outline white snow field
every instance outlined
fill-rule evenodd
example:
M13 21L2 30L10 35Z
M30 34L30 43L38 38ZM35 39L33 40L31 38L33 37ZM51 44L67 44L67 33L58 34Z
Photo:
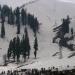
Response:
M36 2L26 6L25 9L27 9L27 12L29 12L38 18L39 22L43 24L40 25L40 28L39 32L40 32L37 37L38 37L38 42L39 48L37 56L37 59L34 59L34 53L33 53L34 51L33 46L34 42L34 38L32 30L28 27L29 39L30 39L31 49L31 55L29 61L28 59L26 63L20 63L19 65L13 64L9 64L8 66L4 67L0 67L0 70L6 70L15 68L16 69L24 69L22 68L30 69L34 68L41 69L41 67L43 67L47 69L48 68L54 66L59 68L60 70L68 68L67 67L68 64L70 67L70 69L74 67L72 66L75 66L75 57L69 58L68 57L72 52L66 48L63 48L62 50L63 58L61 59L59 59L59 55L58 55L54 57L52 56L55 52L59 52L59 48L57 44L53 44L52 42L52 38L53 38L55 34L53 32L53 28L61 24L61 20L62 18L66 18L67 14L68 16L69 14L72 19L71 22L70 27L75 27L75 4L71 2L66 2L59 0L61 1L57 0L39 0L37 1ZM15 35L16 37L16 27L14 26L15 27L6 24L5 22L6 30L6 37L5 39L1 39L0 37L0 48L3 48L1 49L0 50L0 63L1 65L3 61L2 57L6 52L7 54L8 44L9 46L9 42ZM14 9L15 7L20 5L20 4L16 2L19 0L12 0L13 1L9 0L0 0L0 3L5 4L5 3L9 5L9 6L11 5ZM22 36L24 31L24 27L21 27L21 32L20 37ZM21 4L25 3L26 1L24 3L24 0L21 0ZM10 3L14 3L14 5ZM69 0L65 0L67 1ZM56 26L55 24L56 22Z

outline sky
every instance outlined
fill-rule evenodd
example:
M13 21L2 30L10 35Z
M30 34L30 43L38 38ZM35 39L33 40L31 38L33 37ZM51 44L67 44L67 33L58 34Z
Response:
M75 0L60 0L58 1L66 2L73 3L74 5L75 1Z

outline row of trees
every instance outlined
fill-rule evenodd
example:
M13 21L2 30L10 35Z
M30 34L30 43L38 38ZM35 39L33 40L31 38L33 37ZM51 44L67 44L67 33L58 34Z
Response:
M22 8L21 10L18 6L15 10L12 10L12 8L10 8L6 5L5 4L2 8L0 5L0 16L2 17L3 15L5 21L6 16L8 20L7 21L8 24L12 25L16 25L17 27L17 34L20 34L20 25L29 25L31 29L32 29L35 34L38 32L39 28L39 23L36 16L35 18L34 15L30 15L32 14L25 12L27 11ZM2 19L2 18L1 17L1 19Z
M30 55L30 51L31 49L29 41L28 32L26 27L25 30L25 34L23 36L21 40L20 40L19 36L18 36L12 39L14 40L11 40L9 46L7 54L8 60L12 57L14 60L14 62L16 58L18 63L19 62L20 56L21 54L23 57L25 62L27 56L29 60ZM34 53L36 59L36 57L38 48L38 44L37 37L35 37L34 46Z

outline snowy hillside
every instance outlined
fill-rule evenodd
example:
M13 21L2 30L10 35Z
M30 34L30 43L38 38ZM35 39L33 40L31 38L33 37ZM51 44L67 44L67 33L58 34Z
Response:
M3 5L8 5L9 7L13 7L14 10L17 6L22 6L22 5L32 1L35 1L33 0L14 0L16 1L12 0L13 1L9 0L0 0L0 4Z
M35 15L38 19L40 23L41 23L39 32L38 37L38 41L39 49L38 53L37 57L38 56L36 60L34 58L33 50L34 52L33 46L34 38L32 30L29 27L28 30L31 46L33 48L31 48L32 50L30 59L25 63L24 63L20 65L25 65L19 68L36 68L40 69L42 67L49 68L47 67L55 66L60 68L61 65L63 67L61 68L66 68L67 65L74 66L75 66L75 57L69 58L68 57L72 52L67 49L68 48L63 48L63 59L59 59L59 55L58 55L54 57L52 56L55 52L59 52L59 48L57 44L53 44L52 41L52 39L55 34L53 32L53 28L61 24L61 19L67 17L65 16L70 15L71 19L72 18L70 26L75 27L75 5L70 3L69 1L69 3L57 0L38 0L38 1L32 4L26 6L25 9L27 9L27 12L31 12L30 13ZM2 48L0 53L1 53L0 59L0 63L2 63L2 58L3 54L5 54L7 50L9 44L9 40L13 39L11 38L15 36L16 36L16 27L14 27L7 25L6 28L6 39L0 39L0 48ZM20 2L17 4L16 4L17 2L16 2L13 0L11 4L11 2L11 0L9 0L5 2L5 0L1 1L0 3L5 4L5 3L9 5L9 6L12 5L13 8L16 8L14 7L19 5L20 6L24 3L27 1L23 2L25 1L23 0L20 1L22 2L17 1ZM22 26L21 31L20 38L23 33L24 29ZM56 21L56 26L55 24Z

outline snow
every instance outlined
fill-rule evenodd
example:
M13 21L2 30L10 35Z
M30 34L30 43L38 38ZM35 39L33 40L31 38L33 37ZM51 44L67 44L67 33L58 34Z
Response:
M7 72L9 70L13 70L11 71L16 70L17 65L11 64L7 65L9 66L0 66L0 73L3 71Z
M14 10L15 8L15 7L19 6L19 7L26 3L27 3L31 1L35 1L33 0L11 0L13 1L9 0L0 0L0 4L3 5L8 5L9 7L13 7Z
M59 59L59 54L56 55L58 56L52 57L52 56L54 53L59 52L59 48L57 44L53 44L52 42L52 38L53 38L55 34L53 32L53 28L61 24L61 19L66 17L67 15L71 15L69 16L73 19L70 21L72 21L70 25L70 29L71 27L75 27L75 12L74 8L75 10L75 5L71 3L66 2L57 0L38 0L38 1L32 4L26 6L25 9L27 9L27 12L29 12L38 18L39 22L43 24L40 25L40 29L39 32L40 32L37 37L38 37L38 42L39 48L37 56L37 59L34 59L34 48L33 50L34 36L32 31L28 26L28 31L31 47L31 55L29 61L28 59L26 63L23 63L23 62L18 65L14 64L9 64L6 68L4 67L0 67L0 69L4 70L7 69L7 70L10 69L14 69L14 68L18 69L27 68L25 69L30 69L34 68L41 69L41 67L45 67L47 69L48 67L52 67L53 66L57 67L61 70L62 69L66 69L68 64L69 66L70 64L70 68L74 68L72 67L75 66L75 57L69 58L68 57L72 52L67 49L68 48L63 48L62 50L63 58L61 59ZM6 37L5 39L1 39L0 37L0 46L2 49L0 52L1 52L0 59L0 65L3 61L2 60L2 56L6 53L8 48L9 42L13 37L17 36L16 33L16 29L15 25L14 27L7 24L5 25L6 27ZM24 2L25 4L24 0L22 0L21 1L21 2L17 4L16 4L17 2L16 2L17 0L16 1L12 0L12 2L9 0L9 2L6 0L1 0L0 4L8 4L10 7L10 4L14 8L19 5L20 7ZM24 27L21 27L21 34L19 35L21 38L24 32ZM17 68L17 67L21 65L25 65L24 66ZM22 61L24 60L22 59L21 59ZM13 3L14 5L11 4ZM56 26L55 24L56 21ZM20 1L20 0L19 0L18 2Z
M72 18L70 26L70 28L73 27L75 27L74 22L75 24L74 20L75 18L74 14L75 16L74 12L75 12L74 8L75 10L75 5L71 4L72 3L67 3L61 2L57 0L40 0L38 1L34 4L27 6L27 10L29 10L26 12L29 12L33 14L38 17L39 21L43 24L40 26L40 34L38 34L38 39L39 49L37 57L39 59L34 60L37 61L32 64L29 64L25 66L24 66L20 68L32 68L30 69L35 68L41 69L39 68L43 67L47 68L53 66L60 68L61 65L63 67L61 68L66 68L67 64L68 65L72 66L70 68L73 66L75 66L74 63L75 65L75 57L69 58L68 57L72 52L67 49L68 48L63 48L63 59L59 59L59 55L58 55L54 57L51 56L56 52L59 52L59 48L58 45L52 43L52 39L54 35L53 31L52 29L58 25L62 24L61 23L61 19L64 18L66 18L67 15L70 15L71 19ZM55 24L55 21L57 25L53 25Z

